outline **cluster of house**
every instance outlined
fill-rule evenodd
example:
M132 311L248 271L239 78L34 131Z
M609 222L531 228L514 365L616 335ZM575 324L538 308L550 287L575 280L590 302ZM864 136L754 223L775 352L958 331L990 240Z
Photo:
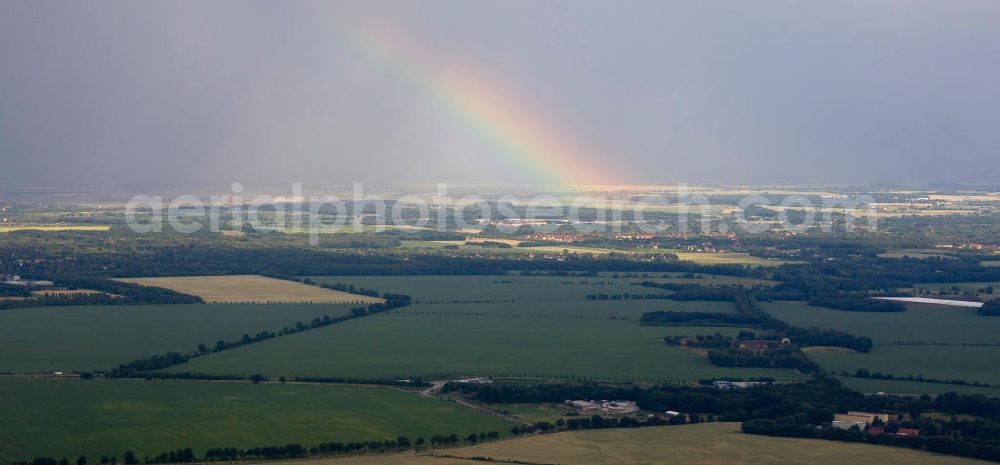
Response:
M54 285L53 281L43 280L24 280L18 275L8 275L0 273L0 283L13 286L22 286L26 287L30 286L37 287L50 287Z
M744 389L756 386L774 384L773 382L759 381L732 381L718 380L713 382L713 387L723 390Z
M584 240L588 237L580 234L530 234L523 237L528 241L544 241L570 243Z
M786 346L791 344L790 338L784 337L779 340L740 340L738 343L738 349L755 352L765 352L779 346Z
M475 377L471 378L457 379L452 381L455 382L465 384L492 384L493 382L491 379L482 377Z
M508 219L495 220L487 219L479 219L476 223L489 225L497 227L506 226L508 227L513 226L515 227L520 226L543 226L549 224L549 220L543 219L532 219L510 218Z
M638 412L640 410L636 402L618 400L614 401L602 400L597 401L593 400L565 400L565 404L584 412L598 412L606 414L630 414Z
M705 253L727 253L731 250L724 248L716 247L709 245L689 245L685 246L681 249L688 252Z
M1000 244L993 244L971 243L966 244L960 244L956 245L950 244L938 244L934 246L937 248L958 248L962 249L983 250L996 250L1000 249Z
M736 344L738 349L760 353L777 348L780 346L786 346L791 345L791 340L785 336L780 339L762 340L738 340ZM679 347L687 347L698 342L698 338L688 337L681 337L679 340Z
M652 234L633 234L629 235L619 235L613 236L617 240L648 240L652 239L656 236Z
M835 414L832 426L836 428L848 430L855 429L861 431L865 431L870 435L893 434L899 436L909 436L914 437L919 435L919 429L901 427L894 433L889 433L884 430L884 426L889 420L889 414L879 414L866 412L850 411L845 414ZM876 424L880 426L873 426Z

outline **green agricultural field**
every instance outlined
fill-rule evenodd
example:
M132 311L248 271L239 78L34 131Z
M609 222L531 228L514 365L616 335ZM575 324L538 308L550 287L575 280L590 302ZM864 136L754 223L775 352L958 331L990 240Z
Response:
M996 298L1000 298L1000 282L961 282L957 283L921 283L917 288L903 288L899 291L906 292L913 292L918 296L923 296L926 290L933 294L926 297L935 297L941 292L948 295L975 296L985 301Z
M1000 396L1000 387L981 387L899 380L882 380L847 377L837 377L846 387L865 393L877 393L881 392L912 395L919 394L935 395L947 392L954 392L971 395L978 394L995 397Z
M996 362L1000 357L1000 347L995 346L927 345L881 345L876 347L869 353L839 352L815 352L809 354L809 358L820 364L824 369L838 373L845 371L852 373L861 368L874 372L889 373L895 376L917 375L942 380L963 380L971 382L982 382L1000 386L1000 367Z
M581 300L545 302L521 302L430 304L417 304L404 310L408 314L441 314L510 316L564 318L587 318L620 319L639 321L643 313L654 311L680 311L734 313L738 311L733 303L724 301L677 301L666 299L638 299L638 300L604 301Z
M401 242L401 247L409 249L443 249L447 247L463 252L502 256L518 256L532 254L564 254L602 255L617 254L631 255L640 254L646 255L669 254L676 254L680 260L703 264L717 265L722 264L732 264L752 266L776 266L791 262L785 260L762 258L743 253L714 253L686 252L668 249L620 249L566 245L559 245L528 247L513 246L509 247L483 246L469 244L464 241L432 241L408 240Z
M191 446L199 456L212 447L250 447L298 443L308 446L330 441L389 440L403 435L413 439L441 434L495 431L507 434L511 424L451 403L421 397L417 394L377 387L331 385L259 384L223 382L145 381L105 381L0 379L0 463L30 459L36 456L68 457L72 462L81 454L87 455L90 463L97 463L101 455L122 457L125 450L132 450L140 457Z
M347 313L352 305L276 304L272 305L220 304L199 304L195 305L88 306L43 307L3 310L0 314L0 372L36 372L106 370L125 362L171 351L194 352L199 344L214 345L217 340L236 340L246 333L255 333L263 330L276 331L300 321L307 323L315 317L326 315L335 316Z
M665 345L660 338L666 335L694 335L718 332L735 335L739 328L644 327L633 321L598 319L518 317L507 316L439 314L410 314L407 309L350 321L337 325L205 356L171 368L170 372L185 372L284 375L323 375L361 378L446 377L462 375L572 377L628 379L689 380L716 376L800 378L789 370L715 368L704 356ZM426 310L441 306L420 306Z
M909 305L907 311L896 313L874 313L850 312L811 306L801 302L762 303L764 309L773 316L797 326L815 326L826 329L837 329L872 338L876 342L885 343L897 341L915 342L982 343L991 344L1000 342L1000 318L982 317L972 308L929 305Z
M660 283L685 284L691 284L705 286L737 285L746 287L763 286L772 286L778 283L775 281L753 278L724 276L718 275L695 275L702 277L690 278L677 276L673 276L633 279L629 280L638 284L644 281L650 281Z
M468 302L581 300L590 294L639 294L669 292L632 285L629 280L599 277L520 276L516 275L491 275L487 276L379 276L311 277L319 283L341 283L379 291L408 294L416 301L427 303Z
M907 311L896 313L873 313L849 312L810 306L800 302L763 303L765 310L777 318L799 326L813 326L847 331L859 335L871 337L877 344L869 354L847 351L809 351L809 357L827 370L837 372L845 371L852 373L861 368L874 372L890 373L895 376L918 375L933 379L977 381L1000 385L1000 369L994 361L1000 356L1000 347L974 344L997 344L1000 327L1000 318L980 317L974 309L956 307L925 305L909 305ZM894 345L895 341L932 343L936 345ZM931 393L937 386L927 386L924 390Z
M693 425L622 429L587 430L533 436L417 455L369 456L318 461L319 465L449 465L477 463L488 460L500 463L595 465L613 464L648 464L679 463L695 465L787 465L810 464L839 465L972 465L989 463L980 461L899 448L811 439L783 438L741 434L737 423L707 423Z
M111 225L4 225L0 227L0 233L23 231L55 232L74 231L110 231Z
M602 277L610 277L637 282L648 281L679 283L687 283L705 285L741 285L750 287L755 285L772 286L779 283L775 281L756 278L700 273L676 272L647 272L643 271L629 272L609 272L605 271L596 273Z
M577 414L576 410L561 403L520 403L518 404L492 404L487 406L490 408L518 418L529 423L536 423L544 421L554 423L561 418L565 420L571 418L567 413L572 413Z

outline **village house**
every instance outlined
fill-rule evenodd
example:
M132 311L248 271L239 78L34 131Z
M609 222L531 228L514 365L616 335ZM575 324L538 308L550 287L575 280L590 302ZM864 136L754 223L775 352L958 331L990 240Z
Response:
M832 427L842 429L851 429L855 427L860 430L867 428L878 419L884 424L889 420L889 414L878 414L866 412L850 411L845 414L835 414Z
M771 382L759 381L732 381L718 380L713 382L714 387L722 390L741 389L762 385L775 384Z
M598 401L590 400L565 400L565 404L585 412L599 412L607 414L629 414L638 412L640 410L637 404L632 401L612 401L602 400Z
M492 384L493 382L491 379L482 377L473 377L475 378L458 379L454 381L458 383L465 384Z
M749 340L747 341L740 341L737 347L741 350L746 350L756 352L763 352L767 351L771 349L775 341L759 340Z

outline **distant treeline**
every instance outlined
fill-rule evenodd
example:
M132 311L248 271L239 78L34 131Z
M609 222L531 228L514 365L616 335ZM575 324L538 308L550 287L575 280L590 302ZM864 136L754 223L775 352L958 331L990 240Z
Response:
M761 323L758 317L737 313L703 312L661 311L643 313L639 324L654 326L724 326L751 327Z
M901 312L906 311L906 307L899 302L873 299L862 296L839 294L833 294L829 295L815 296L808 300L808 305L855 312Z
M74 290L90 290L98 292L82 294L48 294L23 300L0 300L0 309L46 306L87 305L128 305L151 304L189 304L204 303L201 298L164 288L138 285L108 279L67 275L45 276L59 286ZM28 296L33 295L25 290Z
M10 257L0 261L0 272L51 278L58 275L88 275L101 278L124 277L263 274L291 276L412 275L499 275L511 272L582 272L595 271L646 272L684 272L748 276L755 273L748 267L737 265L701 265L658 257L648 260L622 255L604 257L587 254L572 254L556 260L453 255L445 252L411 251L391 248L399 245L399 239L422 239L422 234L391 234L365 235L352 239L323 236L319 245L310 245L305 237L297 235L269 234L228 237L211 233L138 235L124 230L115 230L99 234L88 234L52 232L8 235L0 246L0 257ZM360 254L351 249L367 249L370 253ZM454 240L457 235L449 233L442 236ZM75 255L75 260L65 260L65 255Z
M672 298L670 294L662 294L664 293L656 294L651 293L643 294L629 294L625 293L623 294L590 294L585 297L589 300L601 300L599 301L611 300L615 301L620 300L643 300L668 299Z

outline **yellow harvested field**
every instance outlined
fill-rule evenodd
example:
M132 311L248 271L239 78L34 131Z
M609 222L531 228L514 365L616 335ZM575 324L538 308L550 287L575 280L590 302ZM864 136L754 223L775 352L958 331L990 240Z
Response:
M23 231L27 230L34 231L108 231L111 227L108 225L0 225L0 233L5 232Z
M465 242L476 243L493 242L498 243L502 243L516 247L520 245L523 242L520 240L509 239L493 238L485 238L467 237ZM458 241L448 241L451 242L460 242Z
M502 463L591 465L618 464L648 464L681 463L697 465L731 464L762 465L820 464L837 465L901 465L905 464L958 465L988 463L975 460L934 454L910 449L812 439L782 438L742 434L737 423L706 423L692 425L618 429L586 430L525 437L461 448L414 454L369 455L349 458L291 462L287 463L321 463L327 465L451 465L495 462Z
M165 288L200 297L209 303L355 303L359 304L382 303L383 299L327 289L321 287L256 275L234 275L230 276L153 277L149 278L123 278L118 281L148 286Z
M754 266L776 266L788 263L793 263L784 260L770 259L752 256L745 253L710 253L688 252L678 252L677 255L680 260L691 261L700 264L736 264Z

